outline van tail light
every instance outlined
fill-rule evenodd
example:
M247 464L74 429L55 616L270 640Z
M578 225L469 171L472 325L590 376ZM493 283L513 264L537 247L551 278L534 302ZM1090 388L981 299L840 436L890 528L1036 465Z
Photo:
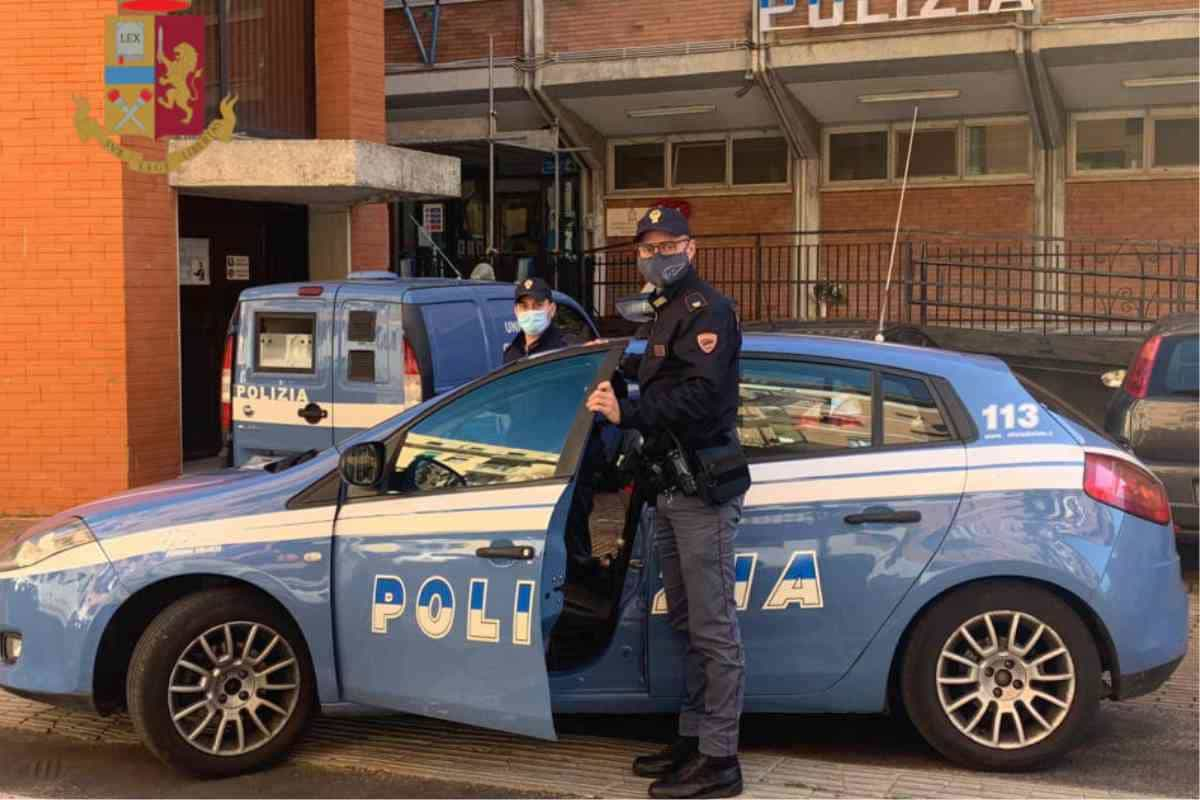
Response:
M415 404L423 401L423 382L419 363L414 350L409 342L405 340L404 349L404 395L406 404Z
M1153 475L1131 462L1115 457L1088 452L1085 456L1084 490L1091 497L1101 502L1142 518L1164 525L1172 522L1169 502L1165 488Z
M229 441L232 428L232 374L234 345L235 337L231 334L226 337L222 362L220 394L220 421L222 436L225 442Z
M1161 335L1156 335L1144 342L1127 374L1122 387L1124 391L1134 398L1146 398L1149 388L1150 380L1156 358L1162 339Z

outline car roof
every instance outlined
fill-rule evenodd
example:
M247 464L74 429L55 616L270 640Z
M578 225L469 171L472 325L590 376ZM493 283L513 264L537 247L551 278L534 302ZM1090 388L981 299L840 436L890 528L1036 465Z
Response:
M1200 333L1200 317L1194 312L1179 312L1159 319L1149 335L1195 334Z
M353 272L348 279L282 283L247 288L241 292L239 300L249 300L295 298L300 287L321 287L323 295L333 296L336 291L343 287L351 287L358 294L401 296L409 291L446 288L458 288L475 289L492 297L514 294L514 283L452 278L420 278L404 277L385 271ZM559 302L568 298L555 290L555 300Z
M857 362L941 376L954 380L972 379L983 380L995 378L997 373L1011 375L1007 365L1001 359L990 356L906 345L845 338L783 333L744 333L742 355L784 355ZM641 339L610 339L610 346L624 345L629 355L642 355L647 341ZM570 349L583 351L595 345L575 345Z

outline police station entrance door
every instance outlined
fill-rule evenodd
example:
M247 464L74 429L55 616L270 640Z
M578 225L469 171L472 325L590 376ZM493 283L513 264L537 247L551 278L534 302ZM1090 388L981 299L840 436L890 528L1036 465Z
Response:
M306 206L251 202L183 195L179 196L179 257L183 459L189 460L216 456L221 448L219 400L221 362L227 326L241 291L252 286L308 279L308 223Z

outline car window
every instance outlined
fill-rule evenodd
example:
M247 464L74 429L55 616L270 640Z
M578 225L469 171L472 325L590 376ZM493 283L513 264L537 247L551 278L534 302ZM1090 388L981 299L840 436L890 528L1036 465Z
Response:
M568 344L579 344L591 341L594 337L591 327L580 313L566 304L557 304L557 311L554 321L561 331Z
M1194 335L1168 337L1164 339L1160 348L1151 387L1151 393L1157 395L1172 395L1195 396L1200 394L1200 338Z
M397 456L389 489L394 494L525 482L554 477L572 424L583 401L587 389L606 353L602 351L538 364L481 385L424 418L410 429Z
M264 313L256 313L256 331L254 355L255 370L262 371L298 373L311 373L315 371L314 352L315 314Z
M944 442L952 438L950 430L925 382L917 378L884 373L881 377L883 445L908 445Z
M739 438L749 458L869 447L872 442L872 374L870 370L828 364L743 358L738 423Z

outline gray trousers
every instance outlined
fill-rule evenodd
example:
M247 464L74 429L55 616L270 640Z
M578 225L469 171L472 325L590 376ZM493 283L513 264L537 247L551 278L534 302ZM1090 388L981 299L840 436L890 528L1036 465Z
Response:
M679 735L699 737L701 753L714 757L736 755L744 691L744 658L735 600L734 541L742 511L742 496L720 506L707 506L701 499L677 494L658 496L655 523L655 542L660 558L670 626L688 636L685 671L686 696L679 717Z

